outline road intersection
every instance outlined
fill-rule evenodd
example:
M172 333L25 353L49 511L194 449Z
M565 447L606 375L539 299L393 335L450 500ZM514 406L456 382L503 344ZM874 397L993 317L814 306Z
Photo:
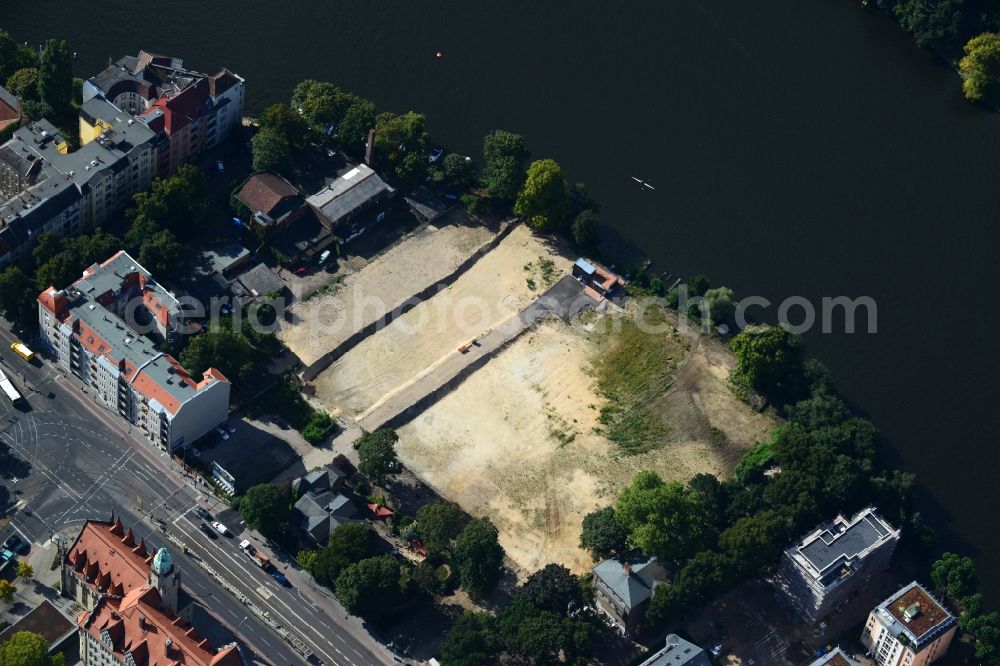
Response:
M182 569L185 588L232 630L244 648L275 665L302 664L310 652L325 665L364 666L395 663L396 659L365 630L359 619L350 617L327 591L314 586L311 578L286 560L275 562L291 583L291 588L279 584L238 549L239 539L253 537L230 510L222 519L238 537L212 540L201 532L195 506L214 512L226 508L177 465L131 432L131 426L96 403L74 377L68 377L48 363L27 364L9 353L0 354L0 366L24 395L29 406L21 410L4 401L0 406L0 442L24 463L5 481L16 509L3 537L13 528L33 544L61 536L72 539L87 519L107 519L114 513L150 544L171 546ZM8 330L0 330L0 351L8 348L13 339Z

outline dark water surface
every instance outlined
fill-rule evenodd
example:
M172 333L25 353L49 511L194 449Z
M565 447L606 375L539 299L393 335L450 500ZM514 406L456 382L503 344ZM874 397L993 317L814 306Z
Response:
M998 475L997 314L991 299L997 282L997 207L1000 118L963 102L955 74L923 52L887 17L865 13L849 0L713 1L709 0L437 2L390 0L243 2L175 0L167 7L111 0L96 8L84 3L47 0L5 0L2 24L16 38L34 44L52 34L67 38L78 53L78 75L94 74L112 58L144 49L183 57L189 66L208 70L224 64L248 79L248 112L288 99L293 84L306 77L326 79L374 100L380 109L424 111L435 139L459 151L477 153L481 135L497 126L523 133L536 157L556 157L572 180L584 180L604 206L604 218L668 272L703 272L742 295L760 294L776 302L790 296L870 295L878 301L878 335L809 335L809 351L829 364L843 393L865 409L892 441L904 467L918 475L943 510L933 516L936 526L965 542L975 555L994 605L1000 598L1000 571L995 567L1000 541L994 509L1000 502ZM656 192L638 190L628 176L637 175L656 185Z

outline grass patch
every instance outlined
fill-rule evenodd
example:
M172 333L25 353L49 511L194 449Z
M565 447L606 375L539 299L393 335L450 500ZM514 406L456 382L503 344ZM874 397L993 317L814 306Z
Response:
M338 275L329 283L320 287L308 295L305 299L306 302L318 297L329 295L331 296L337 294L343 287L344 275Z
M642 330L632 318L614 320L608 317L599 333L602 337L611 336L613 341L594 366L598 394L606 401L600 408L599 421L602 427L602 434L620 446L624 452L631 454L641 453L653 449L666 433L666 425L647 407L670 387L672 374L683 350L670 335ZM644 310L643 319L649 327L658 327L665 322L665 314L659 307L650 305ZM617 323L621 329L615 332L610 328Z

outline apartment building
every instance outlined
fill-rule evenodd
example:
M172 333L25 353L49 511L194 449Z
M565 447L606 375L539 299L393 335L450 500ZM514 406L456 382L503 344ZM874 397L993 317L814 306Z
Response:
M212 76L185 69L180 59L142 53L122 59L85 83L79 117L80 149L73 151L52 124L43 119L17 130L12 139L0 147L0 268L27 258L39 234L76 235L102 224L129 204L134 194L148 189L154 178L169 176L181 165L197 158L229 136L241 124L245 92L245 80L225 68Z
M107 127L93 141L71 153L67 144L52 124L43 119L17 130L12 139L0 147L0 242L0 267L19 261L29 254L39 233L48 232L61 236L76 235L105 223L131 201L134 194L149 188L153 180L156 160L156 134L142 123L108 105L102 109Z
M182 59L140 51L138 56L126 56L84 83L83 102L98 98L106 100L121 110L138 118L151 129L165 138L158 155L158 175L163 176L171 174L181 165L198 157L224 140L240 125L243 113L245 90L245 80L224 67L213 76L185 68Z
M39 295L39 336L42 348L54 356L63 369L76 375L93 389L95 398L143 431L150 442L168 452L187 446L224 421L228 415L230 383L217 369L208 369L200 381L195 381L175 358L158 350L154 342L167 341L178 335L184 320L180 304L131 256L122 250L104 263L90 266L80 279L66 289L51 287Z
M784 552L775 581L777 587L798 611L806 622L815 622L849 601L851 597L877 574L887 567L900 537L900 532L879 516L872 506L861 511L849 519L839 515L834 519L820 526Z
M902 588L871 611L861 637L870 657L880 666L925 666L937 660L946 653L957 630L957 622L954 616L920 584L914 581Z
M166 548L152 549L126 529L118 517L110 521L87 521L74 543L63 553L61 595L77 602L84 609L77 618L80 662L85 666L157 664L183 664L187 666L242 666L243 662L235 642L215 651L190 624L194 602L181 586L181 575Z

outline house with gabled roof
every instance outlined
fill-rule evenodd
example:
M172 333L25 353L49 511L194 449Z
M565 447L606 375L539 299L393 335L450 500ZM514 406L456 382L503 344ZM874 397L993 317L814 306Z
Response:
M650 602L655 592L655 587L667 580L666 571L653 556L628 559L607 559L597 565L592 569L595 588L595 599L598 609L605 613L624 635L632 635L640 626Z

